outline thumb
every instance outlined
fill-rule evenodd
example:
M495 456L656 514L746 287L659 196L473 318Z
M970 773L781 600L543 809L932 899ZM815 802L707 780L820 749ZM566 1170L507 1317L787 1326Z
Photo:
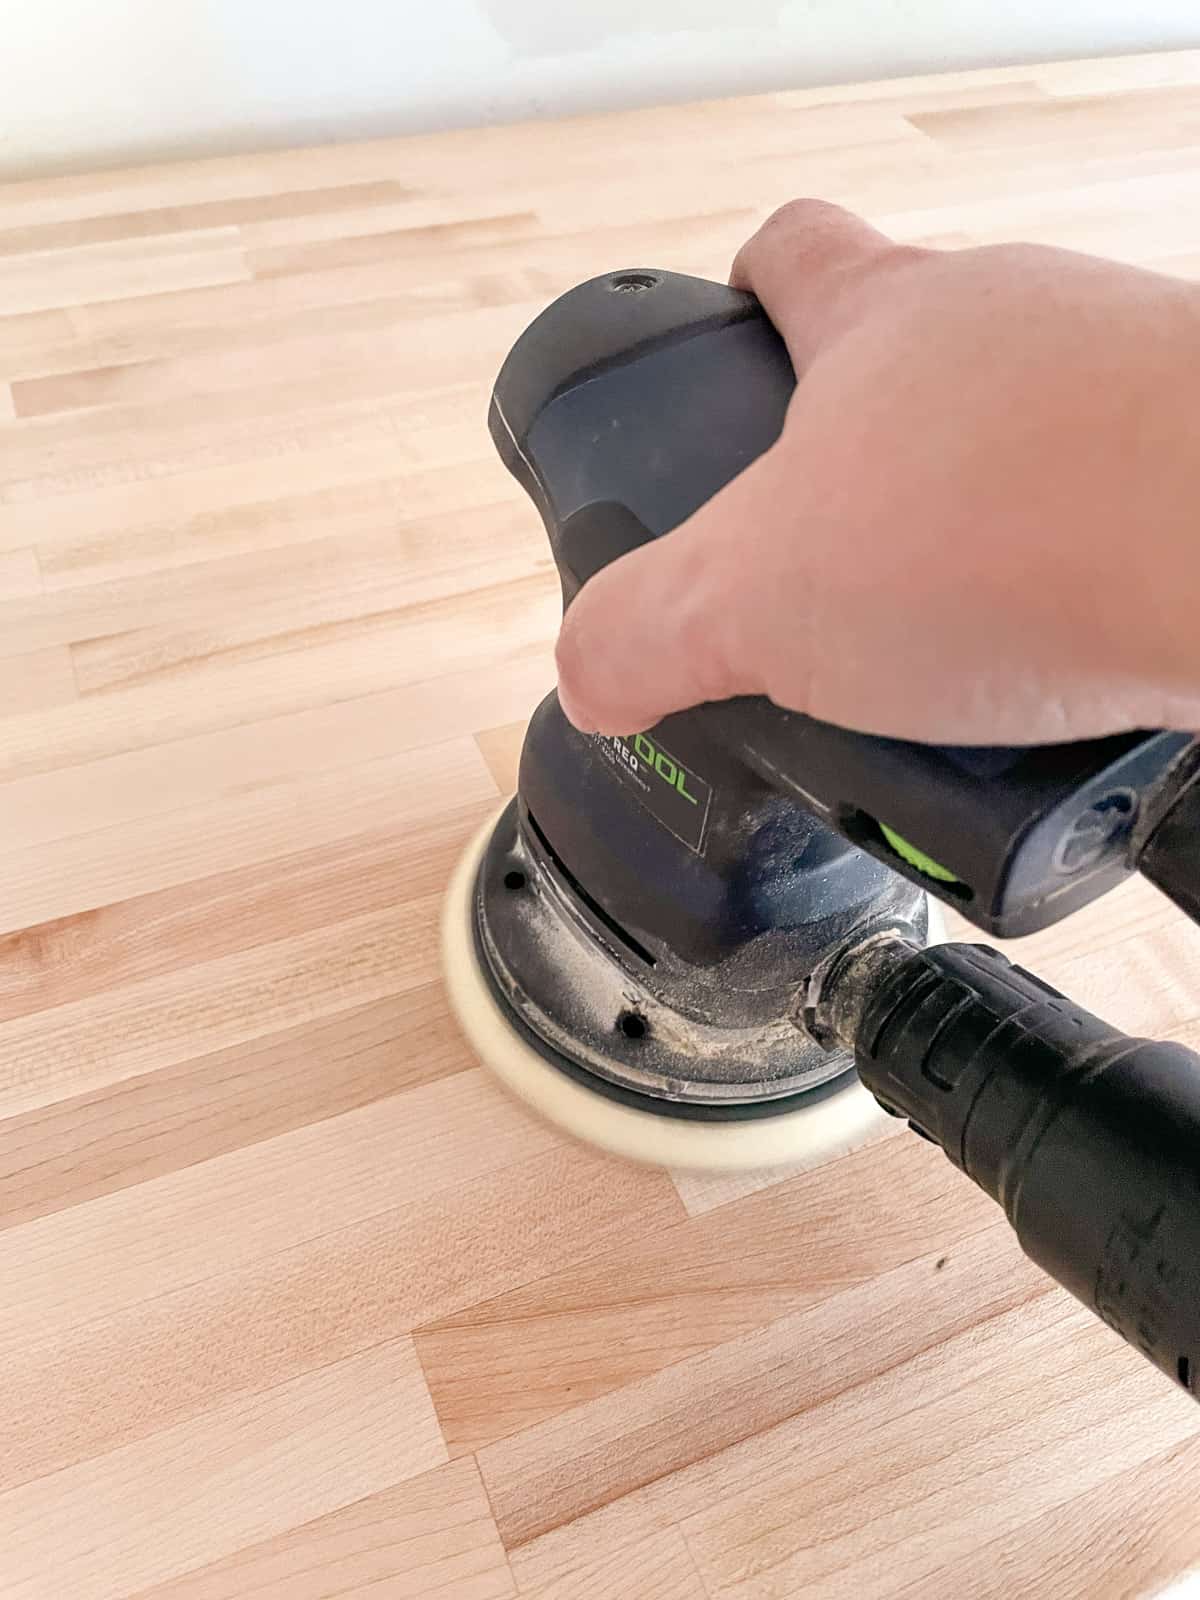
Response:
M557 647L560 704L570 720L583 731L623 735L645 730L670 713L705 702L764 690L756 659L750 584L757 578L753 563L745 560L746 535L780 515L782 467L775 447L760 456L678 528L607 565L583 587L565 615Z

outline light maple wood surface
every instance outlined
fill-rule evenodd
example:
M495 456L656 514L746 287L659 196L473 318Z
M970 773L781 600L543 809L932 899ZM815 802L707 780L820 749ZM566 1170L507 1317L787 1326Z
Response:
M772 207L799 192L841 200L906 239L957 245L1023 235L1200 275L1200 53L997 71L14 185L0 189L0 1597L4 1600L313 1600L347 1597L766 1600L793 1596L1108 1597L1150 1594L1200 1560L1200 1411L1025 1262L994 1208L936 1152L902 1132L806 1175L711 1180L625 1166L558 1137L504 1097L465 1051L440 987L434 923L451 864L480 819L511 789L522 720L551 683L558 589L534 512L494 459L483 421L490 382L512 340L546 300L587 275L638 263L721 277L736 246ZM1147 887L1133 885L1021 951L1023 959L1120 1024L1200 1045L1200 938Z

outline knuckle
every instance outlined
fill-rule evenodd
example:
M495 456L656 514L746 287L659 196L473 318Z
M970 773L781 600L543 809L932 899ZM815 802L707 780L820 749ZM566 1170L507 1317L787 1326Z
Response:
M814 198L796 198L779 207L768 217L751 243L755 248L771 252L802 253L849 226L860 225L860 219L837 204Z
M772 265L799 255L823 225L827 227L831 215L845 215L840 209L826 202L811 198L795 198L781 205L770 214L741 248L735 262L734 275L751 279Z
M736 266L736 274L751 285L787 282L789 275L801 269L811 274L837 270L860 257L878 259L887 241L862 218L833 203L815 198L798 198L780 207L768 218L743 249Z
M809 230L814 227L843 221L851 216L842 206L816 197L796 197L779 207L765 220L761 231L773 233L792 233Z

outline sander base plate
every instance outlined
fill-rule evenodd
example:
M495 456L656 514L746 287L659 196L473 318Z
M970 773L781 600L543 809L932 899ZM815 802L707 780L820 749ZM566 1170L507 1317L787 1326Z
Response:
M691 1171L737 1172L814 1166L866 1144L896 1122L882 1111L874 1099L853 1077L834 1093L814 1094L811 1104L790 1102L787 1110L742 1120L694 1121L623 1104L558 1070L517 1031L480 968L474 932L475 883L497 817L493 816L481 827L458 862L443 902L441 933L443 975L451 1005L463 1033L480 1060L519 1099L552 1124L584 1142L633 1161Z

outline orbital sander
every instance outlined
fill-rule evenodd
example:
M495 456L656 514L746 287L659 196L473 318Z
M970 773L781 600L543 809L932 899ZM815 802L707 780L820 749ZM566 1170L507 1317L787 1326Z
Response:
M1200 740L1156 730L1033 748L946 748L857 734L750 697L702 705L624 739L578 732L551 693L534 712L522 750L517 797L478 836L459 865L444 904L443 957L450 999L479 1058L540 1113L576 1136L627 1157L686 1169L731 1170L806 1165L861 1144L888 1115L902 1117L1003 1204L1028 1254L1190 1391L1200 1352L1200 1059L1178 1045L1126 1038L987 946L942 943L941 902L1002 939L1048 927L1140 870L1200 922ZM676 527L777 439L798 380L782 340L753 296L704 280L640 268L594 278L555 301L517 341L496 382L488 422L500 455L542 515L566 605L600 568Z

